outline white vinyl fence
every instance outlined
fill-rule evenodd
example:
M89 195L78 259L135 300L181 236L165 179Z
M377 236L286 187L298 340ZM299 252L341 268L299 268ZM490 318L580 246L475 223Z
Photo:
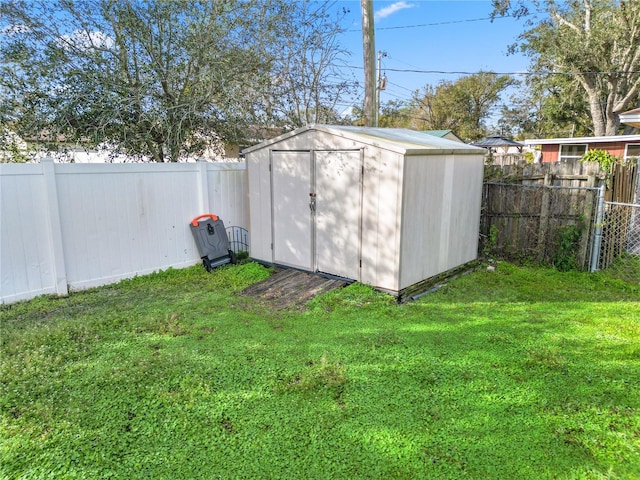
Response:
M57 164L48 158L37 164L0 164L0 303L9 303L51 293L63 295L72 290L102 285L172 267L181 268L201 262L188 223L202 213L217 213L227 226L249 227L246 167L244 163L110 164Z

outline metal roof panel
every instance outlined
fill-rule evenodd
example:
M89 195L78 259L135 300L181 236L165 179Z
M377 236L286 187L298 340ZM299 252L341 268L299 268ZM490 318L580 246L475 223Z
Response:
M400 128L388 128L330 125L309 125L251 147L242 151L246 153L260 149L310 130L316 130L362 142L371 145L405 154L423 154L428 152L437 153L446 152L467 154L484 152L478 147L435 136L429 133Z

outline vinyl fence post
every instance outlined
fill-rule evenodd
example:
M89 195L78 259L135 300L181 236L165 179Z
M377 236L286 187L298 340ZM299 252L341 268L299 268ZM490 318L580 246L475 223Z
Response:
M44 179L47 207L47 213L51 253L56 294L63 296L68 295L68 289L61 224L55 169L54 163L52 158L42 158L41 163Z
M208 162L204 160L197 160L198 170L198 187L200 214L210 213L209 196L208 171Z
M602 231L604 215L604 211L605 185L602 185L599 190L597 201L597 211L596 216L594 237L590 269L590 272L594 272L598 270L598 266L602 241Z

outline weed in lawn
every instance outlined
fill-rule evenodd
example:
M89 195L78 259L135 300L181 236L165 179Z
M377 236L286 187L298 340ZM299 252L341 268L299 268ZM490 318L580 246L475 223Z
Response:
M188 334L190 331L186 325L184 324L184 320L181 320L181 315L177 313L174 313L165 315L165 319L157 325L157 332L162 335L167 335L172 337L176 337Z
M326 353L323 353L319 361L307 361L304 369L297 373L285 384L284 389L310 395L317 395L324 391L330 393L335 400L338 400L343 394L347 381L347 375L346 368L338 362L332 362L328 360Z
M533 368L540 367L544 369L564 369L566 365L566 361L560 354L557 347L549 348L539 347L536 349L531 349L526 356L525 364L527 368Z

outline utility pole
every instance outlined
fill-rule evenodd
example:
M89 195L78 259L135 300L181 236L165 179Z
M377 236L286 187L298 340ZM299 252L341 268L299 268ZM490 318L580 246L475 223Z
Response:
M377 64L377 74L376 97L376 102L375 119L374 126L378 128L379 124L380 96L380 92L386 88L386 76L381 75L381 59L387 56L387 53L382 51L378 51Z
M365 125L369 127L375 126L378 108L376 90L377 90L376 79L375 50L374 29L373 0L361 0L362 18L363 50L364 66L365 88L365 100L364 105Z

